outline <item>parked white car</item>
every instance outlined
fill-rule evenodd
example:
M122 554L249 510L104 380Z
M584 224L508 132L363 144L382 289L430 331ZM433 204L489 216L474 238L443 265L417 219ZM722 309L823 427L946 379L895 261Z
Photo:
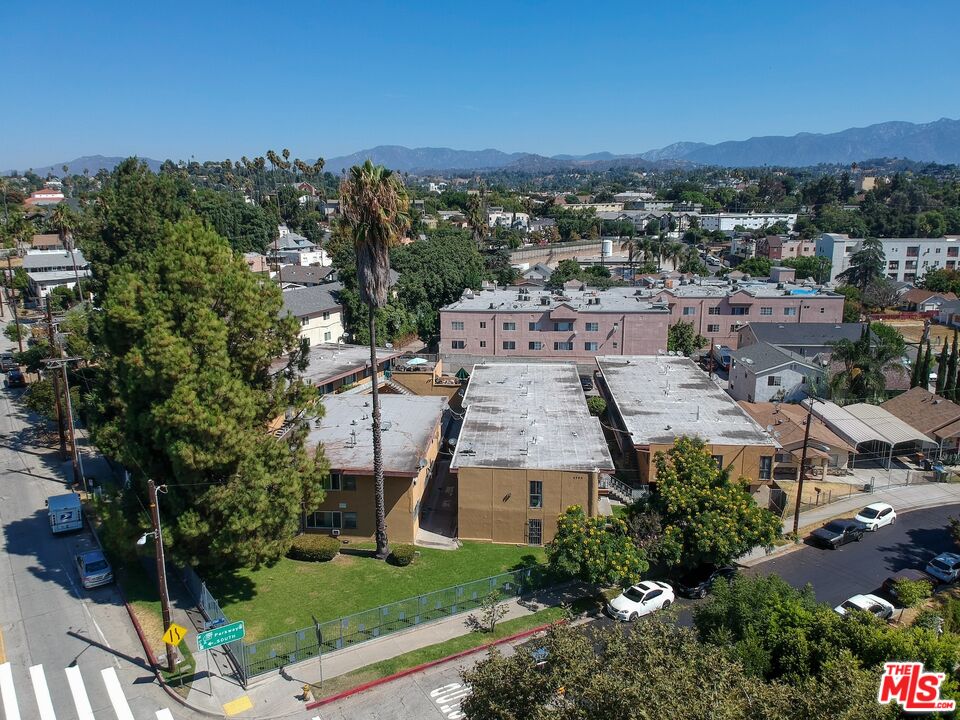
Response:
M896 513L894 509L891 505L884 503L874 503L865 507L856 515L855 519L867 525L867 530L871 531L875 531L884 526L894 524L896 520Z
M673 588L667 583L658 581L647 580L639 583L629 588L609 603L606 609L608 614L616 620L633 621L640 617L670 606L676 598Z
M925 569L926 572L944 583L954 583L960 576L960 555L947 552L939 555L929 562Z
M895 611L895 607L887 601L873 594L860 594L852 597L836 607L834 611L842 615L846 615L849 611L858 610L862 610L870 613L880 619L888 619L892 617Z

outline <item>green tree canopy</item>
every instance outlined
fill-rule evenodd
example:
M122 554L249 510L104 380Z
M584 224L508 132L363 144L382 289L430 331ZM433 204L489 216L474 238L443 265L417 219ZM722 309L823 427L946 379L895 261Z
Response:
M667 345L668 351L672 351L680 353L688 357L698 350L706 346L709 342L708 338L698 334L695 330L692 322L679 321L668 328Z
M645 503L634 504L631 514L652 511L659 515L662 533L655 552L666 564L694 567L704 563L724 564L758 546L769 546L781 533L781 522L773 513L757 505L746 489L746 479L731 480L728 471L719 467L702 440L681 436L667 452L658 452L655 459L657 469L656 490Z
M110 384L99 388L94 428L97 444L129 467L141 482L151 478L170 489L163 501L168 538L176 555L188 563L252 565L281 558L299 527L302 506L313 507L322 497L322 453L315 462L303 449L303 428L278 441L266 432L267 423L288 408L304 409L315 395L299 381L288 380L288 374L271 375L268 370L273 359L290 352L291 363L297 362L297 323L289 317L280 320L280 289L255 277L221 237L195 219L165 226L152 250L113 270L102 306L104 365Z
M620 518L587 517L582 507L572 506L558 518L557 531L553 540L547 545L547 554L551 569L561 575L576 577L589 583L606 586L618 583L633 583L639 581L648 567L645 554L634 545L628 532L626 523Z
M838 274L837 278L857 287L862 293L871 282L883 276L886 265L881 241L875 238L869 238L862 241L861 248L850 256L850 265L848 269Z

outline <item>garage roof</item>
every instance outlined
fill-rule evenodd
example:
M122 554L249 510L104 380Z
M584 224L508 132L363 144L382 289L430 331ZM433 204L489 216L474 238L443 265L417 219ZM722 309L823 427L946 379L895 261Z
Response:
M832 431L855 446L867 442L878 442L886 444L890 444L889 440L879 432L865 422L841 407L831 402L816 402L809 400L804 400L803 405L809 408L815 417L821 418Z
M842 408L852 415L870 426L890 443L894 445L913 441L928 445L936 446L935 442L922 433L888 411L881 407L864 403L857 403Z

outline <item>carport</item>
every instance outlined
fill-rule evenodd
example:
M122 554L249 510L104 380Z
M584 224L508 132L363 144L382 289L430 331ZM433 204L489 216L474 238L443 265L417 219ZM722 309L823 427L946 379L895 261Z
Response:
M858 417L850 413L847 408L843 408L829 401L812 401L808 399L803 401L803 406L810 410L813 415L823 421L831 431L846 441L856 449L856 454L849 464L851 468L857 467L857 460L875 459L880 461L885 468L889 468L892 456L893 443L877 429Z
M847 412L872 428L886 439L891 445L890 457L906 455L922 452L936 452L938 448L938 443L880 406L859 403L843 407Z

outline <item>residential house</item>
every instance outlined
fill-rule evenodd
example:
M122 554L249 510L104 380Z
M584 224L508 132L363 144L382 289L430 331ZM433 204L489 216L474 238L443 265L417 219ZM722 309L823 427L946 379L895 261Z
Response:
M303 236L281 227L281 236L268 247L268 257L271 262L289 264L300 266L321 265L331 265L331 260L328 254L320 247Z
M342 320L342 307L330 290L323 286L288 289L282 293L283 307L281 314L290 314L297 318L301 325L299 337L308 341L310 345L324 343L339 343L345 335Z
M280 284L293 284L305 287L317 286L335 281L337 275L335 267L329 266L309 266L287 265L281 267L275 277Z
M521 278L526 281L542 285L548 282L553 273L553 269L543 263L538 263L533 266L521 271Z
M953 292L940 293L919 288L913 288L904 293L901 297L901 306L905 311L920 312L934 312L939 313L940 309L945 303L958 300L957 296Z
M38 272L73 271L74 267L81 271L89 268L89 264L79 249L71 252L60 250L31 250L23 258L22 268L27 272Z
M23 204L28 207L35 206L42 206L57 205L65 200L65 196L61 189L55 188L45 187L31 193L29 197L24 200Z
M939 306L938 313L936 317L936 321L941 324L956 328L960 327L960 300L945 301Z
M768 343L805 358L812 358L822 354L831 354L835 343L841 340L857 341L863 332L863 325L859 323L808 322L794 323L765 322L759 323L751 322L738 329L735 348L742 349L757 343Z
M794 259L804 257L813 257L816 253L816 241L812 239L806 239L790 235L768 235L757 242L757 255L768 258L774 263L786 259Z
M960 236L947 236L939 238L880 238L886 265L885 274L888 279L896 281L914 283L928 271L938 269L960 269ZM831 264L829 281L834 282L838 275L850 268L850 259L862 246L863 240L836 233L824 233L816 240L816 255L828 259Z
M555 218L534 218L529 221L528 230L530 233L537 232L544 232L551 228L558 227Z
M316 388L321 396L360 386L369 387L372 374L370 363L370 346L353 345L340 343L318 343L310 345L308 352L308 363L305 370L296 374L306 382ZM403 356L403 351L376 347L378 386L383 383L398 357ZM288 357L281 357L274 361L270 369L272 375L284 370L288 363Z
M832 431L822 420L816 417L810 418L809 442L805 443L807 422L809 410L801 405L775 402L750 402L742 401L738 404L762 427L766 428L768 432L780 446L775 459L776 463L775 476L798 480L804 445L807 449L808 474L825 478L829 475L828 468L846 469L856 451L855 447Z
M518 229L526 231L528 228L530 217L528 213L506 211L501 207L489 207L487 211L488 224L490 228L502 227Z
M304 513L303 526L306 531L369 540L375 536L376 522L372 438L372 409L369 395L334 394L323 397L324 415L313 423L306 441L307 447L322 449L330 469L324 501ZM421 502L439 452L442 420L447 405L446 398L383 394L380 398L385 507L390 540L396 543L415 543L420 525Z
M733 352L733 359L729 374L728 392L736 400L752 402L765 402L774 401L797 402L808 394L812 378L823 379L826 375L823 365L774 345L761 342Z
M684 436L701 438L721 468L730 468L732 476L765 482L772 479L778 444L726 393L689 358L676 356L601 356L596 359L599 371L598 388L607 401L608 419L617 430L612 433L624 454L635 458L639 484L656 482L655 454L672 447L676 438Z
M31 249L35 250L56 251L66 251L59 234L53 233L51 234L37 234L33 235L30 245Z
M542 545L555 538L557 517L572 505L580 505L588 516L598 516L600 473L613 471L614 467L600 424L588 411L576 368L572 363L495 363L473 366L463 403L466 409L450 470L457 476L458 532L460 539L479 539L502 543Z
M739 228L746 230L761 230L782 222L786 224L788 229L792 230L797 221L797 213L736 213L719 212L700 214L700 224L703 229L709 231L733 232Z
M265 273L269 272L269 265L266 256L260 253L252 252L246 252L243 255L245 261L250 270L255 273Z
M40 271L27 272L28 284L28 291L32 296L41 300L47 297L51 291L59 287L65 287L71 289L76 287L78 274L81 282L91 275L87 268L76 272L72 270Z
M938 443L941 452L956 453L960 448L960 405L950 401L921 387L915 387L886 401L880 407Z

